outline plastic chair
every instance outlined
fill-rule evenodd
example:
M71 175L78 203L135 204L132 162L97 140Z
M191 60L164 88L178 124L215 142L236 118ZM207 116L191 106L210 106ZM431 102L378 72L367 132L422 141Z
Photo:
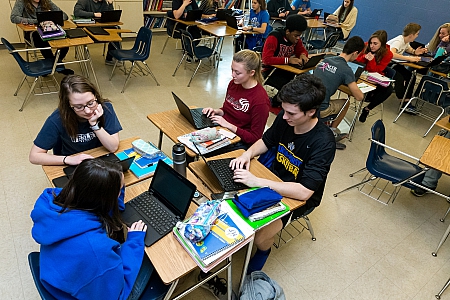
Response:
M189 87L191 82L196 74L202 62L202 58L209 58L215 54L215 49L204 46L199 46L196 42L209 40L211 39L215 39L215 37L210 37L198 39L193 39L192 35L188 31L180 30L183 50L183 55L174 72L172 76L174 76L185 58L188 56L190 57L192 61L198 61L197 66L193 74L188 83L187 87Z
M312 225L308 217L308 215L316 208L314 207L307 211L301 216L295 219L290 221L286 226L277 233L278 239L277 241L274 241L273 245L278 249L281 245L281 240L286 244L294 238L302 233L305 229L309 231L311 235L312 241L316 241ZM306 224L301 223L302 218Z
M335 198L339 194L350 190L356 188L363 194L377 201L386 205L391 201L394 201L400 190L402 185L408 188L423 187L419 184L421 183L427 168L418 167L419 159L386 145L385 142L385 128L382 120L377 120L373 125L371 131L372 132L371 145L366 163L366 167L348 175L352 178L354 174L367 170L367 174L360 183L351 186L333 195ZM394 151L415 161L416 164L386 153L385 148ZM386 189L390 181L395 188L390 194ZM378 187L379 180L383 178L386 182L382 188ZM390 196L385 203L379 199L386 194ZM369 187L368 191L363 187L367 184ZM372 195L377 192L377 197ZM376 180L375 184L370 183Z
M149 58L152 38L152 31L145 27L141 27L137 35L134 45L132 49L126 50L121 49L111 50L110 53L116 60L109 80L111 80L113 76L114 72L119 61L123 62L126 61L130 61L132 65L129 71L121 92L123 93L126 85L130 77L137 62L141 62L146 68L148 73L152 76L158 86L160 85L148 66L145 61ZM146 75L141 67L137 65L141 72Z
M339 36L339 32L334 32L328 36L325 40L311 40L307 42L307 45L310 50L316 50L318 54L319 50L321 50L322 54L327 49L332 49L336 44L338 40Z
M168 41L170 38L177 39L181 39L181 35L180 31L176 28L179 23L174 21L168 18L174 18L173 11L167 11L166 21L167 35L168 35L165 42L161 52L162 55Z
M160 278L158 274L155 269L150 277L149 281L145 289L139 299L146 300L158 300L163 298L167 293L171 285L165 285ZM42 284L40 280L40 252L31 252L28 256L28 260L32 276L35 283L37 289L40 295L43 300L56 300L45 288Z
M422 137L426 136L435 124L443 115L446 107L450 106L450 99L448 96L450 91L446 82L437 78L429 76L423 76L413 96L401 110L400 112L393 122L395 123L407 108L409 113L411 113L421 117L430 121L432 121L432 125L428 129Z
M2 43L16 60L24 74L23 78L14 94L15 97L23 84L27 79L27 77L34 77L34 80L31 85L27 95L25 98L19 111L23 111L24 106L32 92L36 95L44 95L59 92L59 85L53 75L55 71L61 71L66 68L63 66L55 66L53 59L41 59L31 62L24 60L20 54L22 52L27 52L45 49L51 49L50 47L42 48L32 48L16 50L12 44L8 42L5 38L1 38ZM35 88L41 91L36 93ZM50 76L50 78L42 78L45 76ZM39 80L39 86L35 86ZM58 60L58 56L54 59Z

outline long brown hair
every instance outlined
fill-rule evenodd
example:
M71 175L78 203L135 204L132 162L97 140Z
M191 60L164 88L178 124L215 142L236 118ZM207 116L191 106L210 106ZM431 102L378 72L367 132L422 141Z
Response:
M440 30L443 28L447 29L447 30L450 35L450 23L445 23L439 27L433 37L430 41L428 46L428 50L431 52L434 52L441 41L439 37Z
M31 15L35 13L36 8L33 4L33 0L23 0L25 5L25 9L27 12L27 13ZM40 0L39 3L41 7L42 11L50 11L51 9L50 1L46 0Z
M82 76L78 75L68 75L62 79L60 86L59 97L59 103L58 107L63 125L67 132L70 137L75 137L77 133L79 120L77 114L73 110L70 105L69 98L70 94L75 93L82 93L91 92L96 99L99 105L110 101L102 98L98 90L89 80ZM104 126L105 123L104 118L104 114L98 119L100 126ZM104 110L108 107L103 106Z
M346 8L345 9L344 2L345 1L343 1L338 13L338 18L339 22L340 22L342 15L345 13L343 20L345 20L352 9L354 4L354 0L350 0L350 3L348 7Z
M262 74L261 72L262 68L262 64L261 59L257 53L248 49L244 49L234 54L233 59L235 62L244 64L246 70L249 72L253 70L255 71L254 77L256 81L260 84L262 84L263 80Z
M98 159L88 159L81 162L74 172L72 177L61 191L59 195L55 196L54 203L62 207L59 213L64 213L73 210L80 210L89 212L97 216L102 226L106 231L109 237L114 238L114 231L120 230L123 225L118 205L118 197L122 187L122 177L123 175L120 164L116 164Z
M377 38L380 42L380 48L376 51L375 55L375 59L377 63L381 63L380 62L387 52L388 50L386 45L387 41L387 32L384 30L379 30L375 32L374 32L369 39L368 42L365 52L366 54L370 52L371 52L370 47L370 43L373 38Z

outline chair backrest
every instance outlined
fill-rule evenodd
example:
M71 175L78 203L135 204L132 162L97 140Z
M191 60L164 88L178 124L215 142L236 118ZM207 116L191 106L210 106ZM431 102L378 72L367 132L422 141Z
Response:
M366 166L367 170L373 174L373 170L372 167L374 163L378 160L384 155L386 154L385 149L383 146L373 143L371 143L371 147L370 148L368 157L366 162ZM372 139L384 144L385 144L385 127L382 121L383 120L378 120L373 124L371 129Z
M390 67L386 67L384 71L382 72L384 73L386 77L393 79L396 73L396 69L395 71L394 69Z
M196 57L195 52L195 46L193 42L193 38L191 34L188 31L184 30L180 30L183 50L193 57Z
M24 60L20 54L17 52L13 52L16 50L14 46L8 41L4 38L2 36L1 40L3 44L14 58L15 58L21 69L24 74L28 75L28 70L27 68L28 62Z
M138 54L142 56L144 60L148 59L150 52L151 43L152 39L152 31L148 28L144 26L142 26L139 31L136 38L135 43L132 49Z
M45 288L42 284L40 280L40 253L38 252L30 252L28 256L28 260L32 276L35 283L37 289L40 295L43 300L56 300L56 298L51 295Z
M166 22L167 34L173 38L178 39L182 38L181 37L180 31L176 29L178 22L176 22L170 19L166 19L168 20ZM175 18L173 12L174 11L167 11L167 17L170 18Z
M416 96L423 100L431 103L437 105L442 106L446 101L447 93L444 91L448 90L448 86L446 82L437 78L429 76L423 76L415 92L415 96Z
M332 48L336 45L339 38L339 32L332 32L327 38L324 44L323 49Z

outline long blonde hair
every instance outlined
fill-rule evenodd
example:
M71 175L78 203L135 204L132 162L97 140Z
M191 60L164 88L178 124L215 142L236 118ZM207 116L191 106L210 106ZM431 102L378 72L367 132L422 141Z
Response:
M440 41L439 34L441 29L443 28L447 29L447 30L450 35L450 23L445 23L439 27L433 37L430 41L428 46L428 50L433 53L436 49L441 40Z
M245 68L248 72L254 70L255 72L254 77L256 81L260 84L262 84L263 80L262 74L261 72L262 68L262 64L260 56L255 52L251 50L247 49L244 49L234 54L233 59L235 62L244 64Z

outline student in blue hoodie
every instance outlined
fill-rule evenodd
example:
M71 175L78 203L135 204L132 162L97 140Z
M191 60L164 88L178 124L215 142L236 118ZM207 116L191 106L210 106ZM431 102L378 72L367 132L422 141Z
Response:
M32 235L36 242L40 244L40 279L45 288L57 299L138 299L142 294L153 271L153 267L144 252L144 239L147 228L142 221L133 223L128 230L126 241L122 243L117 242L123 234L123 225L119 211L124 209L123 174L120 165L100 160L90 159L81 162L64 188L46 188L38 199L31 214L33 222Z

